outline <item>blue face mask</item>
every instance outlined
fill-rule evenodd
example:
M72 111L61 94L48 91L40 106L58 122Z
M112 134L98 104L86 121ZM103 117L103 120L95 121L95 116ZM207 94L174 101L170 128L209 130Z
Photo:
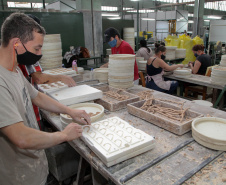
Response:
M200 56L196 53L193 55L196 57Z
M117 42L117 40L115 39L107 43L109 44L111 48L116 46Z

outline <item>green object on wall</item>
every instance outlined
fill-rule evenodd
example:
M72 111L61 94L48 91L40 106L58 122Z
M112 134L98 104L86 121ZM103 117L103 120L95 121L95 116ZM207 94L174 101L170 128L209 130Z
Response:
M41 24L45 29L48 35L49 34L61 34L62 48L63 51L62 56L64 56L65 52L69 51L69 47L72 46L76 46L74 47L81 46L85 47L84 36L83 17L82 13L71 13L51 12L25 12L25 14L32 14L36 16L40 19L41 23ZM2 25L3 21L13 12L0 12L0 24Z

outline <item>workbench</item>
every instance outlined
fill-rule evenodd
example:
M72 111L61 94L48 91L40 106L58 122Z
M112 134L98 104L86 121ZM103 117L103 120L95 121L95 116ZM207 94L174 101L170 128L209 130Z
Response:
M165 185L174 184L182 184L185 180L189 184L195 183L198 184L204 183L205 184L224 184L226 181L226 156L225 152L212 150L202 146L193 140L191 135L191 131L181 136L178 136L141 119L129 114L126 108L116 112L109 112L101 119L106 119L115 116L117 116L126 121L136 128L141 130L155 137L156 145L154 149L110 167L106 167L100 159L87 147L83 141L79 139L69 142L74 149L81 155L81 159L86 160L99 175L99 173L110 182L108 184L123 184L134 185L167 184ZM185 101L184 108L190 107L191 110L207 115L208 114L215 117L226 118L225 112L215 109L198 105L191 101L156 91L153 92L154 97L176 101ZM59 131L62 127L59 115L42 110L43 116L48 122L55 126ZM147 90L146 88L139 86L135 86L127 91L135 94L141 91ZM100 184L96 182L95 184Z
M210 81L211 77L195 74L191 74L191 77L187 78L181 78L177 77L173 74L167 74L169 75L164 75L164 77L171 80L175 80L180 82L184 82L191 83L197 85L205 86L211 88L213 88L213 97L212 102L214 105L217 100L218 94L218 90L222 90L224 89L224 85L215 84ZM183 87L181 84L180 89L180 96L183 96ZM222 104L223 104L224 98L220 97L218 98L222 99ZM220 106L222 107L223 105L222 105Z

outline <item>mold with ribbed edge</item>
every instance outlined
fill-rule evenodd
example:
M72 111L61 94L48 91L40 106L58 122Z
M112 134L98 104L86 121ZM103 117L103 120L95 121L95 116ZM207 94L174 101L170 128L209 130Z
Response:
M109 55L109 64L108 69L109 67L108 79L109 85L118 88L128 88L133 86L134 75L134 71L135 55L125 54L117 54L113 55Z

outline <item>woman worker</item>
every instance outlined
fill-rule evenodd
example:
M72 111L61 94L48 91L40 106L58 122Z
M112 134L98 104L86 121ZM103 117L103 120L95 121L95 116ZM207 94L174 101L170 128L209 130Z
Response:
M147 75L146 80L146 87L152 89L162 92L165 92L171 94L175 91L178 85L178 82L176 81L164 81L163 76L164 70L171 71L172 71L178 68L179 67L183 68L183 64L179 64L173 65L170 66L163 61L165 58L166 50L165 46L159 45L160 44L155 44L155 55L152 57L150 57L147 63L146 68Z
M206 71L209 66L211 66L211 57L208 55L204 53L204 46L202 45L197 45L193 46L192 50L196 58L196 61L193 63L189 63L189 65L191 68L193 74L196 74L205 75Z
M137 57L144 57L144 60L148 60L149 58L153 56L153 53L151 49L147 47L147 43L146 40L141 40L140 43L140 49L137 51L136 56Z

